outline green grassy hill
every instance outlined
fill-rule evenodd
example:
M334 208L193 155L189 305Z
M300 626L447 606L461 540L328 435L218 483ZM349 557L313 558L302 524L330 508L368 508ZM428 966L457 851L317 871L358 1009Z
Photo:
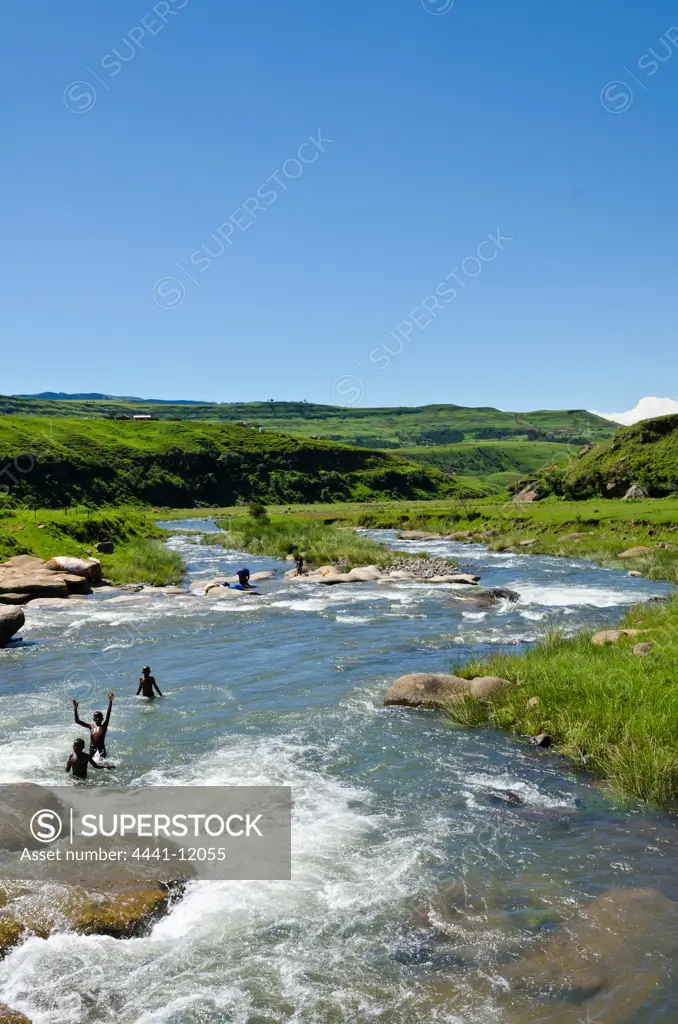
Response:
M630 427L620 429L614 438L598 444L564 466L554 470L537 474L536 479L542 495L551 493L576 500L598 496L610 498L623 496L631 485L640 485L650 497L664 497L678 492L678 415L670 415L640 422Z
M446 445L468 440L519 439L564 442L582 444L614 435L616 428L614 424L584 410L554 411L544 410L526 413L503 412L492 408L469 408L445 404L408 408L348 408L299 402L262 402L214 404L157 403L119 399L93 400L54 400L39 398L0 396L0 416L13 414L54 417L103 418L146 413L163 420L179 420L233 423L243 422L303 437L313 437L372 448L396 448L425 445Z
M91 420L13 416L1 416L0 421L0 499L6 506L18 502L54 509L75 503L110 504L134 503L167 506L229 505L257 497L269 502L367 500L378 498L428 498L453 493L457 484L433 468L416 465L392 454L236 426L211 423Z
M506 481L540 469L548 464L566 461L578 451L578 447L554 442L524 441L506 441L502 442L474 442L440 446L422 446L399 449L399 454L414 462L434 467L446 473L469 475L486 479L493 477Z

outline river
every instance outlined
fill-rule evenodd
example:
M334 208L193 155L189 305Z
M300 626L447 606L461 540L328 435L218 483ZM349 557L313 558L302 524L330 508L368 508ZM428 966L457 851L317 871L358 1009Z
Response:
M521 991L510 974L546 932L564 928L601 895L630 887L653 890L678 901L677 831L671 818L619 800L556 755L535 750L498 731L457 729L436 713L382 707L383 694L394 679L409 671L445 671L471 656L528 645L554 623L571 632L582 624L613 625L631 603L667 593L669 586L569 559L499 553L453 542L404 543L386 530L369 534L397 547L453 556L489 586L507 586L521 593L521 602L462 612L450 599L452 587L409 583L327 587L284 580L288 564L197 543L177 534L168 541L190 563L186 583L241 568L274 570L259 596L219 602L205 597L149 597L125 603L100 595L58 607L27 608L23 644L0 653L0 780L63 784L63 766L75 735L69 697L80 696L84 709L104 706L108 689L117 692L108 744L117 784L291 784L294 801L292 882L192 882L182 901L142 939L125 940L64 934L30 939L0 964L0 1000L25 1011L35 1024L240 1024L372 1022L403 1024L518 1024L572 1021L644 1024L678 1019L678 980L664 949L674 921L639 922L618 959L618 976L603 992L586 986L568 997ZM167 697L148 706L134 698L140 667L147 662ZM521 796L522 806L508 807L496 797L505 788ZM188 531L214 529L198 520L174 525ZM114 776L101 772L91 785L111 785Z

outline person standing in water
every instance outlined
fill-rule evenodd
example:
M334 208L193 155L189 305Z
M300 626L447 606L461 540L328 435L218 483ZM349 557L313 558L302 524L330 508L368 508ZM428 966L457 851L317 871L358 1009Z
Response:
M150 673L150 666L144 666L142 669L142 675L139 680L139 685L136 696L140 695L149 699L154 699L155 695L154 690L157 691L158 695L163 696L154 678Z
M88 723L79 719L78 710L79 705L76 699L72 699L75 723L90 730L90 755L100 754L103 758L107 757L105 742L111 714L114 695L111 691L108 695L109 702L105 720L102 712L96 710L93 714L93 723Z
M88 766L101 770L105 769L110 770L114 769L115 765L103 765L97 762L92 755L85 752L85 741L82 739L75 739L73 746L73 752L69 757L65 769L67 773L72 773L74 778L83 780L87 779L87 774Z
M297 575L299 576L303 575L304 564L304 560L303 556L300 552L296 558L296 567Z

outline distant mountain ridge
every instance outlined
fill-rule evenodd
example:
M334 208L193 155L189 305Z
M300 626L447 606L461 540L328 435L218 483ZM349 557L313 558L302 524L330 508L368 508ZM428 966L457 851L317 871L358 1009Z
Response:
M150 414L156 419L243 424L300 437L332 441L373 449L397 449L405 447L450 445L465 441L541 441L581 445L613 436L619 426L583 409L507 412L490 407L468 408L453 404L435 404L419 407L392 407L370 408L344 407L297 401L274 401L221 403L117 398L113 397L59 397L55 392L43 392L57 397L0 396L0 415L19 415L97 419L125 419L137 414Z
M14 398L48 400L54 400L71 401L75 400L88 401L113 401L135 403L167 404L174 405L212 405L217 403L205 402L199 402L192 400L176 400L148 399L126 396L117 396L100 393L74 393L52 392L48 391L36 394L24 394L9 396Z

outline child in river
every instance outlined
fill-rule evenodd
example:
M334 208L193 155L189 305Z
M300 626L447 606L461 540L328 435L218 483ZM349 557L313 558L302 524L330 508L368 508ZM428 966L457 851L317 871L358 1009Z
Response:
M96 710L93 714L93 723L88 723L81 720L78 715L78 709L79 705L76 699L72 700L74 711L75 723L90 730L90 756L99 753L104 759L107 755L105 743L107 731L109 725L114 697L114 693L109 693L108 696L109 703L105 720L102 712Z
M65 769L67 773L72 773L74 778L85 780L87 776L88 765L100 770L106 769L110 770L114 769L115 765L103 765L97 762L92 755L85 752L85 741L82 739L75 739L73 746L73 752L69 757Z
M142 669L142 675L139 680L139 685L136 696L140 695L148 699L154 699L155 695L154 690L157 691L158 695L163 696L154 678L150 673L150 666L144 666Z

